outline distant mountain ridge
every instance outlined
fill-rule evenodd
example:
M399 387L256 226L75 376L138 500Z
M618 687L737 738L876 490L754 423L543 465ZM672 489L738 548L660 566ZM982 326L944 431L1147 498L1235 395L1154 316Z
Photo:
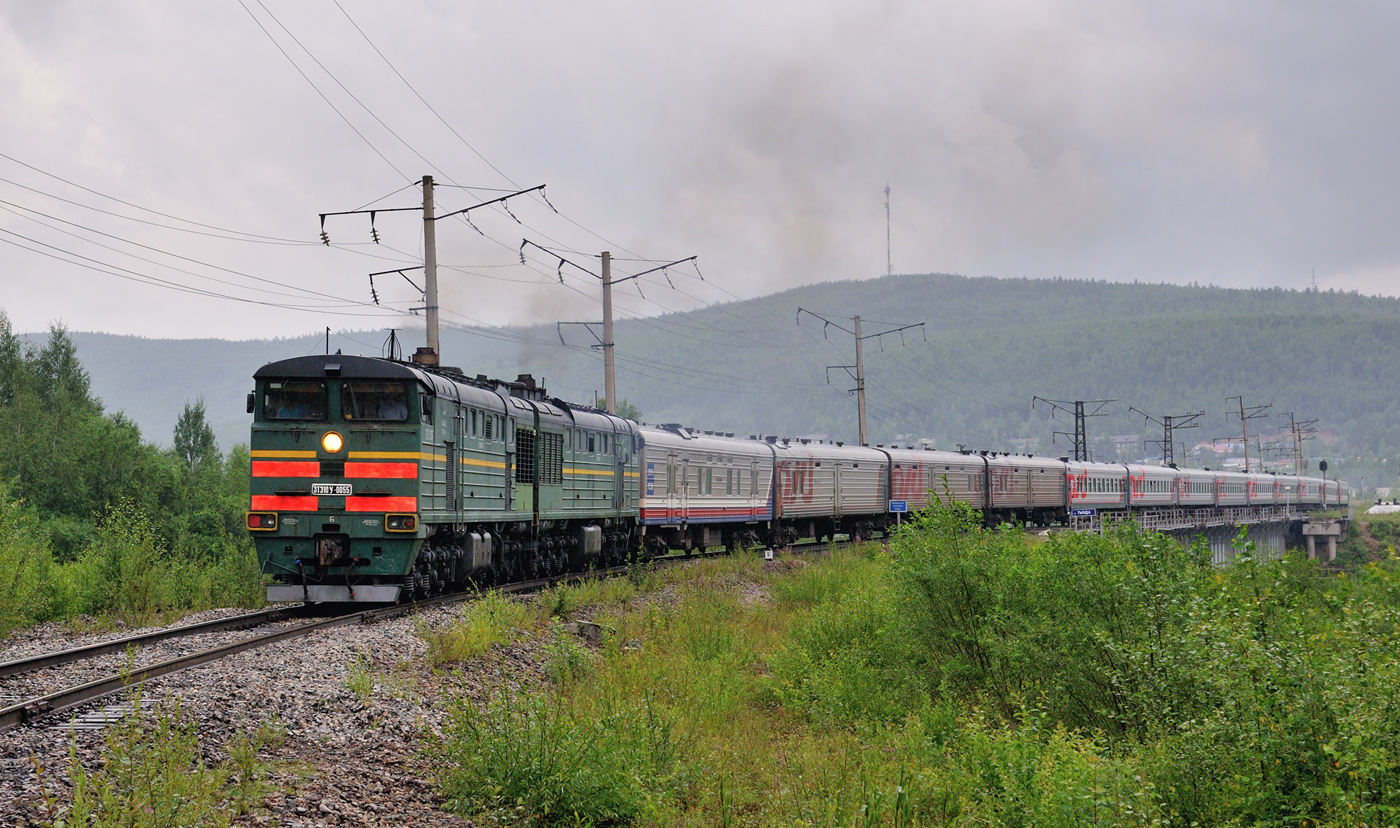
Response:
M938 445L1065 454L1064 439L1051 435L1072 426L1030 406L1032 395L1061 399L1117 398L1112 416L1090 421L1099 456L1145 455L1140 439L1161 439L1128 405L1156 415L1207 411L1200 429L1180 434L1190 444L1239 433L1225 398L1239 394L1304 419L1317 417L1330 443L1308 443L1309 456L1327 456L1393 479L1400 454L1400 365L1400 300L1343 293L937 275L912 275L808 285L761 298L617 324L619 394L639 406L649 422L675 421L735 433L822 434L855 441L854 381L839 366L854 363L852 337L804 313L798 325L798 307L826 316L861 313L866 335L898 325L925 322L924 328L865 342L871 442L930 438ZM108 410L121 410L140 424L146 437L166 444L184 401L203 395L222 447L247 438L245 402L252 372L265 362L324 350L323 336L269 340L161 340L74 332L79 354ZM551 326L443 331L444 361L468 372L507 377L531 372L560 397L587 402L602 388L601 357L582 330L563 330L570 347L560 347L558 330ZM363 331L331 336L331 350L376 355L387 331ZM1275 438L1284 419L1250 423L1253 432ZM408 353L421 341L421 331L399 332ZM1108 455L1113 434L1121 451Z

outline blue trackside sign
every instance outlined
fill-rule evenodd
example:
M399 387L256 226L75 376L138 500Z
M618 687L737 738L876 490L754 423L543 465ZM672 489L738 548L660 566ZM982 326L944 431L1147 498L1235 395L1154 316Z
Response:
M1086 509L1077 509L1071 510L1071 516L1076 517L1091 517L1096 515L1097 510L1092 508Z
M908 505L906 500L890 500L888 511L892 513L903 513L908 512Z

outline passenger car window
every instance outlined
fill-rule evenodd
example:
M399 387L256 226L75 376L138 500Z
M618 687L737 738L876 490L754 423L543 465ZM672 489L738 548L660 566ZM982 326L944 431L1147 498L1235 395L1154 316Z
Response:
M311 380L271 381L265 384L263 418L270 420L325 420L327 416L327 393L325 381Z
M343 420L405 422L409 418L408 397L404 384L397 382L371 381L345 381L341 387L341 411Z

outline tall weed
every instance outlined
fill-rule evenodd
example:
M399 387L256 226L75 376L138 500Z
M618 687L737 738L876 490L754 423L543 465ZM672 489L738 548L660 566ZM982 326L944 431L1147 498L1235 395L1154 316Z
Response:
M597 718L581 718L561 700L524 692L498 695L480 709L469 702L459 702L449 710L441 751L445 769L441 782L450 809L463 813L491 813L505 821L544 826L571 825L603 826L629 824L640 816L646 803L662 794L675 761L670 724L649 705L621 708Z
M464 605L459 618L445 629L435 631L421 625L416 632L428 645L427 658L430 664L438 665L466 660L483 655L496 645L509 643L519 631L535 629L543 620L540 606L532 602L514 601L494 590L474 601Z
M157 828L161 826L225 826L254 807L261 797L266 768L258 758L259 749L277 736L274 728L236 735L227 761L210 766L202 759L197 722L184 719L177 701L159 708L150 719L137 711L104 731L101 768L86 770L77 754L76 742L70 757L68 776L72 801L63 805L51 800L46 803L51 826L90 826L94 828ZM135 694L133 707L141 710L141 695Z

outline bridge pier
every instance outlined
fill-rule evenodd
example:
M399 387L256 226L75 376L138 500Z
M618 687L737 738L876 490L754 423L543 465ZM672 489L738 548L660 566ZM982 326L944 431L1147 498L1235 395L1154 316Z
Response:
M1346 535L1346 520L1321 520L1306 522L1301 526L1302 534L1305 539L1309 558L1314 559L1318 557L1316 540L1320 537L1325 539L1327 543L1326 559L1329 563L1335 560L1338 541Z

